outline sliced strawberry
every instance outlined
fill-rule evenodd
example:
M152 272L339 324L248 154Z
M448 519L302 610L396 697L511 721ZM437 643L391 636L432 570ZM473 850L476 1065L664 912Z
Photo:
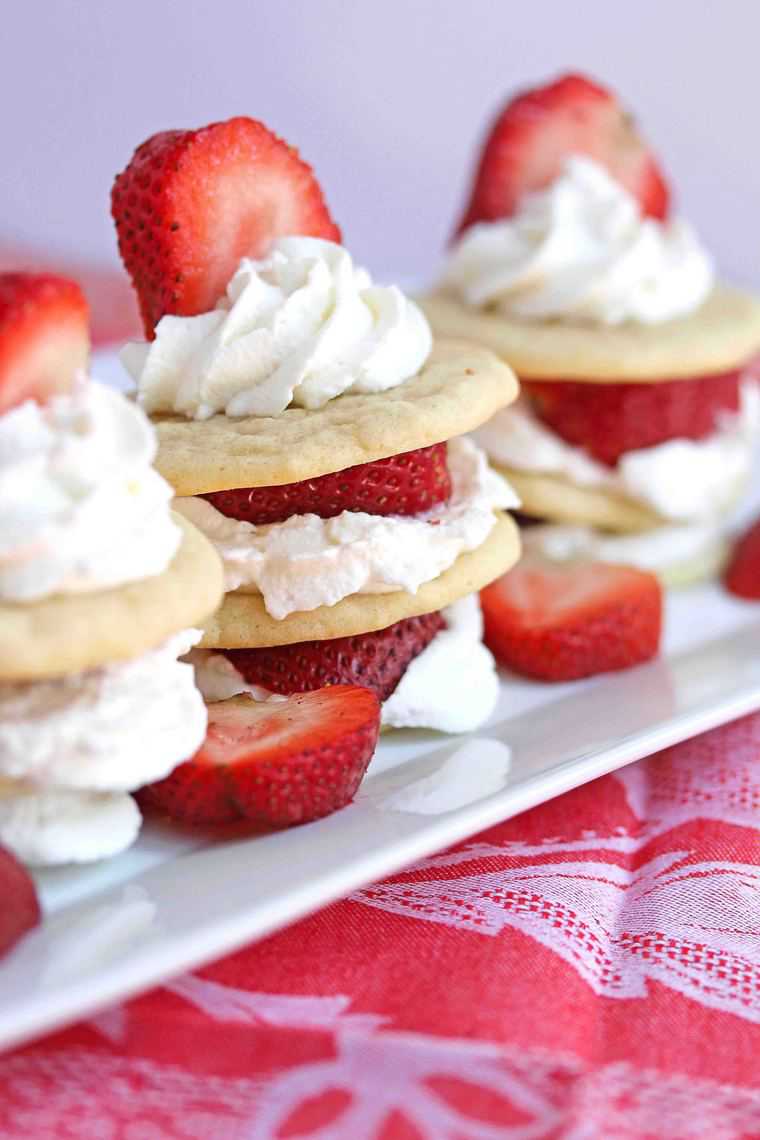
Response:
M152 339L154 327L165 313L191 315L211 310L222 295L242 256L263 257L276 237L291 235L317 236L339 242L341 233L333 221L311 167L290 147L260 122L244 117L237 117L196 130L163 132L148 139L136 151L126 169L115 180L112 191L112 213L116 226L121 256L137 292L147 336Z
M565 160L572 155L586 156L598 162L638 200L644 214L660 219L668 216L669 190L655 159L637 132L631 118L612 92L581 75L568 74L547 85L524 92L513 99L500 112L485 142L467 208L459 227L459 232L476 222L496 220L513 214L524 194L544 188L558 176Z
M282 522L294 515L312 513L326 519L334 517L345 511L359 511L382 516L419 514L449 500L452 490L445 442L304 481L272 487L227 490L202 496L224 515L259 525Z
M382 702L392 694L410 664L446 625L441 613L436 612L403 620L383 630L330 640L312 641L270 648L228 650L223 652L247 682L281 694L310 691L327 685L346 684L362 685L372 690Z
M528 394L539 417L566 441L581 447L603 463L614 466L624 452L653 446L675 438L701 439L717 431L724 413L736 413L740 407L740 371L696 378L636 384L628 383L596 383L557 381L523 383L524 391Z
M0 847L0 956L7 952L21 937L40 922L41 913L34 883L25 869L10 852Z
M750 600L760 600L760 518L743 535L735 546L724 580L727 589L739 597Z
M86 368L90 347L87 304L78 284L68 279L47 274L13 272L0 274L0 414L30 398L41 403L53 395L70 390L76 373Z
M658 652L662 621L662 589L654 575L634 568L597 562L556 564L524 558L514 569L481 592L486 643L500 662L518 673L548 681L566 681L633 666L654 656Z
M243 818L274 826L301 824L327 815L351 802L375 749L380 726L380 706L377 697L364 687L337 685L291 696L283 701L257 702L245 696L210 705L207 738L198 752L163 780L141 790L140 800L163 809L171 818L189 823L208 824L229 822Z

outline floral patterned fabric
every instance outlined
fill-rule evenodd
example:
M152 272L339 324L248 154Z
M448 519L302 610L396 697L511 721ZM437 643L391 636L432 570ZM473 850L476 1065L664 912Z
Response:
M257 945L0 1060L0 1138L41 1140L390 1140L749 1140L760 1136L760 713L675 747L542 806L349 898Z

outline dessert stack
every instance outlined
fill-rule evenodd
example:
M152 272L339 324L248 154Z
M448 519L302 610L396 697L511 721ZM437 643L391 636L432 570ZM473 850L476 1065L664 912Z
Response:
M520 377L523 392L517 404L498 413L475 437L518 490L525 514L554 525L530 528L526 547L555 559L600 558L653 570L671 584L692 581L716 570L724 557L726 516L748 483L760 419L760 392L751 364L760 350L760 300L716 281L712 261L690 226L673 213L669 187L657 161L614 94L581 75L569 75L515 97L499 114L485 142L465 215L454 239L438 290L421 301L436 335L466 336L507 358Z
M205 736L206 711L189 666L177 660L201 637L196 626L214 610L222 593L222 570L212 546L184 518L170 514L171 488L152 467L156 446L154 431L142 410L119 394L86 378L89 347L87 306L76 283L54 276L13 273L0 275L0 842L30 865L82 862L114 854L130 845L139 830L141 816L129 792L163 776L198 748Z
M491 713L499 690L493 660L483 645L477 591L512 566L519 554L517 527L503 510L518 503L514 492L465 433L474 431L515 398L518 386L510 369L489 350L454 341L433 342L425 316L398 288L375 285L344 248L313 172L294 150L254 119L238 118L194 131L168 131L144 142L114 185L112 205L122 256L140 298L147 341L127 346L122 357L137 386L137 400L156 424L159 441L158 468L176 491L175 510L205 534L223 559L227 594L192 655L199 685L210 701L245 694L232 705L240 722L292 694L308 695L329 686L362 686L383 703L383 723L460 731L478 726ZM219 819L219 806L173 793L186 771L147 794L180 818Z

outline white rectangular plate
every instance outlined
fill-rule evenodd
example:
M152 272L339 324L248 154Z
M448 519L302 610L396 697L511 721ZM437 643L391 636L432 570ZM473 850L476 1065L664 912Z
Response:
M46 916L43 926L26 938L0 966L0 1046L6 1047L80 1017L267 934L415 860L640 757L760 707L760 609L731 600L714 584L674 594L668 601L666 652L660 660L628 672L571 685L549 686L515 680L504 683L499 707L489 724L477 736L450 738L420 731L397 732L383 738L359 795L353 805L322 821L286 832L234 838L183 832L153 823L147 825L137 845L123 856L90 868L47 871L37 877Z
M504 682L498 709L477 736L448 738L433 733L405 731L384 736L355 803L327 819L291 831L246 837L182 831L150 822L134 848L120 857L89 868L49 870L37 877L46 920L0 964L0 1047L7 1047L81 1017L272 932L424 856L641 757L760 707L760 606L737 602L714 584L674 593L668 599L664 651L661 659L632 671L569 685L545 685L514 679Z

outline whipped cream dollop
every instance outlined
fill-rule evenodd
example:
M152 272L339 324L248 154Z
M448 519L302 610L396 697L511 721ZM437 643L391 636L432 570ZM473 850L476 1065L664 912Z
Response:
M260 526L226 517L202 497L177 498L174 508L202 531L219 552L225 568L225 588L229 591L244 587L260 592L270 616L280 620L297 611L310 611L322 605L332 605L353 594L379 594L403 589L413 594L452 565L461 553L478 548L487 538L496 522L495 509L518 506L518 498L507 482L489 468L484 454L468 439L455 439L448 443L448 462L452 483L451 500L420 516L383 516L348 511L328 520L313 514L293 516L282 523Z
M443 285L471 306L492 306L509 316L530 319L562 319L612 325L626 321L653 324L689 314L700 306L713 288L713 263L691 227L681 219L663 222L642 215L638 201L600 165L588 158L573 155L565 161L561 174L545 189L526 195L511 218L472 225L454 246L444 272Z
M124 793L84 792L57 788L46 790L35 789L13 781L0 781L0 843L14 853L22 861L32 866L52 866L70 863L84 863L113 856L131 846L138 834L141 824L141 815L132 797Z
M396 688L382 706L382 724L391 727L423 727L451 733L470 731L479 727L492 713L498 700L499 684L493 657L482 643L483 623L478 595L469 595L441 611L447 624L409 665ZM287 700L259 686L248 684L231 661L221 653L195 649L187 657L196 669L196 684L208 702L223 700L246 693L255 700Z
M755 444L760 432L760 385L754 379L745 379L741 386L741 405L738 414L724 414L717 432L703 440L673 439L654 446L624 453L613 468L600 464L581 448L569 444L536 416L526 398L522 397L513 405L496 413L490 422L476 431L473 436L493 461L521 471L560 476L578 485L618 491L656 510L663 518L676 521L693 521L713 517L731 505L752 471Z
M204 738L206 727L206 708L195 686L192 667L176 659L201 639L198 629L180 632L155 649L138 658L51 680L0 683L0 777L25 781L33 790L70 789L93 791L128 791L163 777L197 750Z
M191 317L164 316L157 325L154 342L127 344L121 359L137 384L139 401L148 413L175 412L200 421L220 412L230 416L274 416L292 404L315 410L343 392L372 393L394 388L418 373L433 346L430 328L421 310L396 287L374 286L366 270L355 266L349 253L337 243L309 237L287 237L276 241L266 259L243 259L214 311Z
M155 432L144 413L124 396L97 383L82 379L71 393L54 397L44 405L29 400L0 416L0 598L10 601L32 601L54 594L97 590L156 575L168 568L182 537L170 514L171 488L151 466L156 452Z
M524 551L558 562L590 559L633 566L662 575L667 579L672 571L691 566L709 566L720 561L725 543L725 525L714 521L702 523L660 526L651 530L632 534L607 534L584 525L560 524L537 525L526 528L523 535Z

